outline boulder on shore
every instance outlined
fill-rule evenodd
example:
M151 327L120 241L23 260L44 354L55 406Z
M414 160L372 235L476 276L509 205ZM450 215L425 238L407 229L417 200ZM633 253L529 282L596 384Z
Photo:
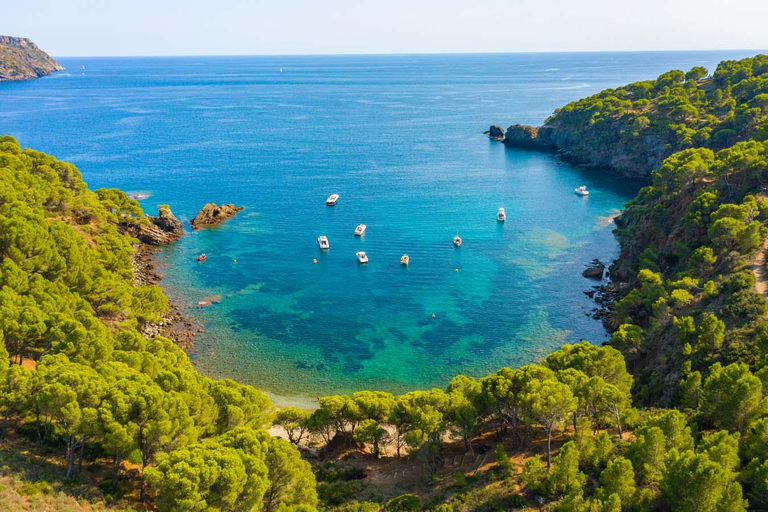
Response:
M489 130L483 133L488 135L491 139L500 141L505 138L505 130L501 126L495 125L491 125Z
M232 204L228 204L218 205L214 203L208 203L200 210L190 222L191 228L196 229L203 227L216 225L223 221L235 216L238 213L244 209L244 207L237 207Z
M601 280L603 277L605 269L605 264L596 259L594 259L587 267L582 273L583 277L589 278L590 279Z
M159 212L158 216L152 216L146 215L146 219L150 222L140 224L137 236L142 242L152 245L163 245L174 241L181 237L183 233L183 223L176 218L171 211L169 205L159 205Z

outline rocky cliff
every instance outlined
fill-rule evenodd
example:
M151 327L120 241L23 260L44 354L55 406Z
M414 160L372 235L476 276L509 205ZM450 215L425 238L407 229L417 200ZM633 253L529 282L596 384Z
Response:
M48 75L55 71L61 71L65 69L47 54L41 50L29 39L5 36L0 36L0 81L26 80Z

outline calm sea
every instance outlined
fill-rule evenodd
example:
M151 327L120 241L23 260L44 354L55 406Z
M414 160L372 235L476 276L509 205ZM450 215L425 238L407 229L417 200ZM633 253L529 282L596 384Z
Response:
M490 124L541 123L556 107L605 88L655 76L669 69L705 65L711 70L720 59L745 57L756 52L670 52L648 53L168 58L60 58L67 71L36 81L0 84L0 131L13 135L23 144L77 164L91 187L114 187L152 195L140 203L150 213L166 202L182 220L189 220L205 202L234 203L247 209L218 228L191 233L156 257L166 277L161 285L206 327L190 355L203 374L236 378L270 391L279 403L300 402L319 394L377 388L396 392L445 384L456 373L482 376L504 365L518 366L538 359L559 346L583 338L598 343L608 339L600 324L588 316L594 306L583 293L595 284L579 274L592 258L608 260L618 254L610 220L641 186L559 162L553 155L508 149L481 134ZM331 250L321 254L315 241L321 233L329 237ZM217 295L221 303L196 309L199 299ZM592 191L588 198L577 197L572 190L583 183ZM342 197L333 209L323 203L331 192ZM494 218L499 207L506 207L508 219L503 225ZM371 262L361 267L354 255L366 250ZM363 239L352 236L358 223L369 226ZM457 231L465 241L460 249L451 244ZM409 267L399 265L402 253L410 254ZM202 264L194 259L204 251L209 259Z

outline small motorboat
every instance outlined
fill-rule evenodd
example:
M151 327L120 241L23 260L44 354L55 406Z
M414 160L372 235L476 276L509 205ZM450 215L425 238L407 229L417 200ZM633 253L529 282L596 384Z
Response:
M339 194L332 194L327 198L326 202L326 206L334 206L338 200L339 198Z
M355 236L363 236L366 230L367 226L364 224L360 224L356 227L354 232Z
M586 186L582 184L582 186L576 188L574 191L577 195L583 196L587 196L589 195L589 191L588 191Z
M207 260L207 255L204 253L200 255L195 259L199 262L201 262Z
M368 261L368 257L366 253L362 251L360 251L355 254L359 263L363 264L367 264L369 260Z
M506 219L506 215L505 208L502 207L498 209L497 216L497 220L501 222L504 222Z
M409 257L407 254L403 254L405 255L402 255L400 261L401 265L403 265L407 266L409 263Z
M323 250L328 250L329 248L329 242L327 237L323 235L322 235L317 238L317 241L320 249Z
M460 247L461 246L463 242L457 231L457 235L453 238L453 243L456 247Z

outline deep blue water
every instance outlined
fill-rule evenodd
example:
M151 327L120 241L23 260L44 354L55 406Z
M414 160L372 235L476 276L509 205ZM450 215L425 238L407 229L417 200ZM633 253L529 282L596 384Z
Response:
M150 213L166 202L181 219L189 220L206 201L244 204L245 212L217 228L191 233L157 256L166 277L162 285L206 327L190 356L203 373L248 381L276 394L283 403L319 394L373 388L397 391L445 384L457 372L482 376L501 366L526 364L571 340L605 341L607 334L588 314L593 305L582 293L595 284L579 276L584 264L594 258L609 259L618 254L610 220L641 186L558 162L554 155L507 149L481 135L489 124L541 123L555 108L601 89L655 76L669 69L705 65L711 70L720 59L748 56L751 52L670 52L666 53L170 58L60 58L69 71L36 81L0 84L0 131L16 136L22 144L75 163L91 187L114 187L153 194L141 204ZM222 302L204 310L193 307L202 297L221 295ZM321 255L315 241L320 233L330 237L331 251ZM354 252L364 249L371 257L368 266L357 265ZM327 208L323 201L333 191L342 195L337 207ZM586 199L574 195L573 188L585 183L593 193ZM351 232L362 221L369 226L364 239L356 239ZM507 209L508 222L499 225L494 215L500 205ZM450 241L458 230L465 242L456 250ZM411 266L400 267L399 256L408 252ZM209 261L196 263L194 256L206 251Z

